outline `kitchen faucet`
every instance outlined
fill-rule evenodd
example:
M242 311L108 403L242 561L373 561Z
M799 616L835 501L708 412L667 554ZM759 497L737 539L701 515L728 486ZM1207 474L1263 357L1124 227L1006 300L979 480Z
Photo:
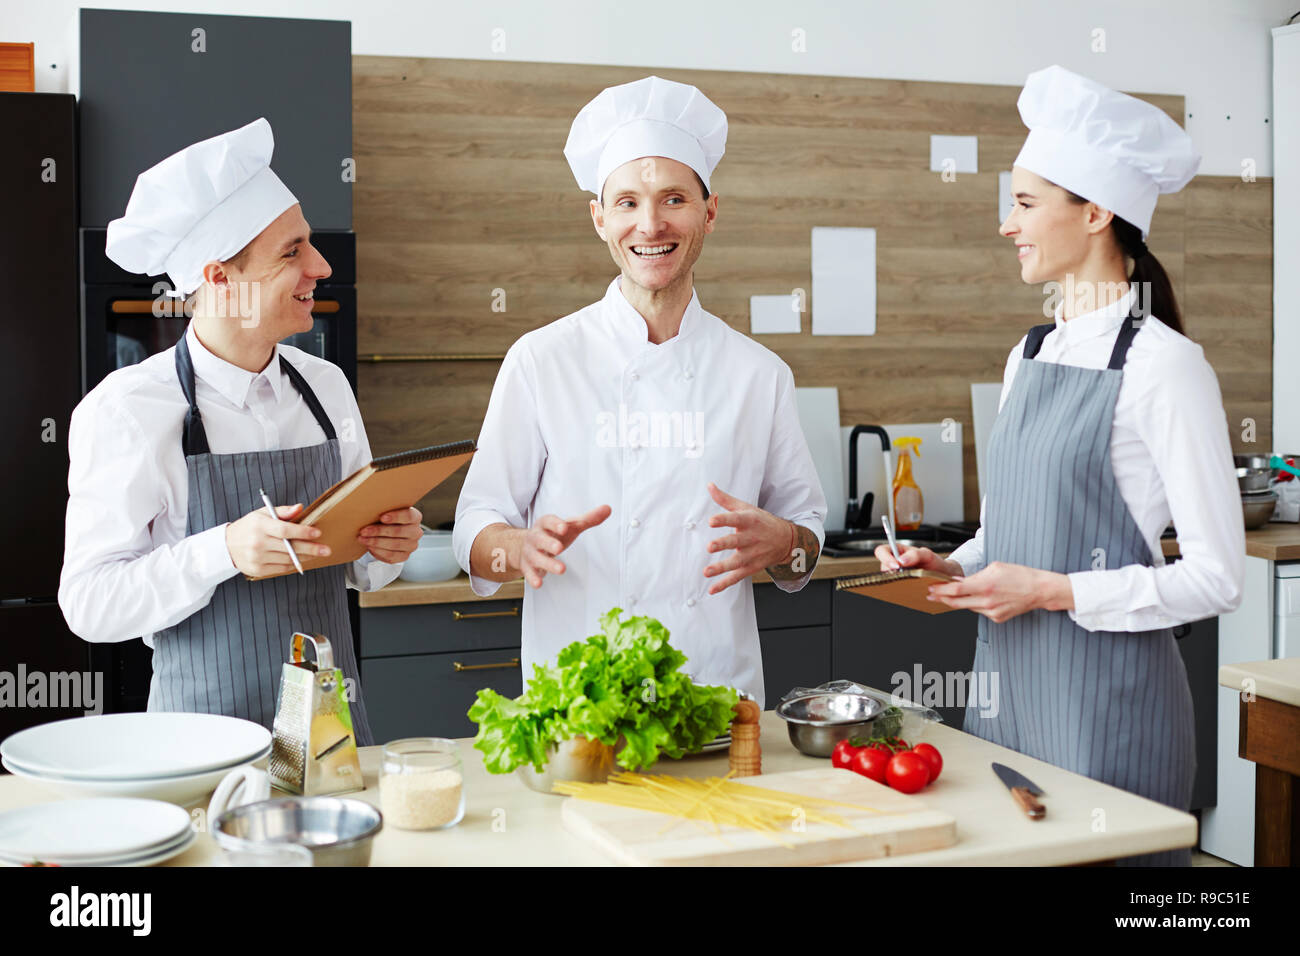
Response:
M845 521L845 532L869 527L874 497L873 492L867 492L860 508L857 492L857 452L859 435L864 432L876 434L880 439L886 462L889 461L891 446L889 436L883 427L876 425L854 425L849 440L849 483L848 488L849 498ZM886 477L887 487L891 477L887 472Z

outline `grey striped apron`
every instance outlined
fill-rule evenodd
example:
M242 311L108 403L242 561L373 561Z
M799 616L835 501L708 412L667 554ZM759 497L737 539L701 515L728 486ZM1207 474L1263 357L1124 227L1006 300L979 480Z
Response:
M983 713L974 700L967 706L964 729L976 736L1184 811L1189 807L1195 766L1193 708L1186 672L1172 631L1124 632L1088 631L1074 623L1066 612L1037 609L997 624L980 614L973 678L998 673L997 715ZM1006 562L1061 573L1153 563L1150 549L1120 494L1109 457L1112 424L1126 356L1137 329L1131 317L1122 324L1107 369L1092 369L1033 360L1052 324L1031 328L1011 391L990 432L984 533L987 563ZM1133 865L1190 865L1189 849L1123 859Z
M296 631L327 636L332 644L335 662L352 681L351 715L358 745L373 744L361 692L346 598L346 565L337 565L260 581L248 581L241 573L219 584L208 604L181 622L156 634L148 710L215 713L245 718L272 728L283 666L290 654L290 636ZM281 368L304 399L324 433L326 442L301 448L211 455L195 396L194 371L185 336L176 345L176 371L189 406L182 437L188 476L188 536L240 518L263 505L258 489L264 489L274 503L311 502L340 479L342 465L338 437L314 392L294 366L281 356Z

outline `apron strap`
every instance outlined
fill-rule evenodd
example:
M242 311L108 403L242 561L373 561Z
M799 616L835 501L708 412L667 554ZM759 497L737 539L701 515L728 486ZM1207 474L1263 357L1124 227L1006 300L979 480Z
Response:
M327 440L334 440L337 436L334 428L316 395L299 371L281 354L280 361L282 370L289 378L300 393L323 431Z
M1117 337L1107 368L1113 370L1123 369L1128 351L1138 330L1136 318L1131 314L1124 320Z
M187 342L186 334L182 334L175 350L175 364L182 391L189 405L184 422L182 444L185 457L209 453L209 448L196 399L193 364Z
M1122 322L1107 368L1113 370L1123 369L1128 351L1138 330L1136 316L1130 315ZM1055 329L1054 323L1031 327L1027 334L1023 355L1026 359L1033 359L1039 351L1046 335Z
M1039 351L1045 336L1055 329L1055 323L1050 323L1033 327L1027 333L1023 356L1026 360L1034 358Z
M185 333L177 343L175 354L175 364L182 391L189 406L184 422L182 442L184 456L209 453L209 447L196 398L193 364ZM280 360L281 368L301 395L324 433L326 440L336 440L337 434L319 399L300 373L282 354Z

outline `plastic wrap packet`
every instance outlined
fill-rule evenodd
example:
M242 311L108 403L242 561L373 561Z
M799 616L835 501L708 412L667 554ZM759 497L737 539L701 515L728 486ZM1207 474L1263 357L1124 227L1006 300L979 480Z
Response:
M1278 494L1278 500L1270 521L1275 522L1295 522L1300 521L1300 479L1284 481L1273 480L1270 485L1270 489Z
M879 701L888 708L874 723L872 731L874 736L900 737L914 744L923 739L930 724L943 722L942 716L935 710L918 705L895 695L888 695L848 680L834 680L813 688L796 687L781 697L781 702L798 697L827 693L859 694Z

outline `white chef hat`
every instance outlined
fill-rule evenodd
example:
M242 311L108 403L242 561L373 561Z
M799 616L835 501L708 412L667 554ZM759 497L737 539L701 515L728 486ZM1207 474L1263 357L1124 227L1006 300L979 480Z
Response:
M727 127L726 114L695 87L653 76L603 90L581 110L573 122L564 152L580 187L599 196L609 175L624 163L644 157L663 157L682 162L696 172L708 188L711 174L725 151Z
M1145 240L1159 193L1177 192L1194 177L1201 160L1186 132L1161 109L1055 65L1030 74L1018 100L1018 109L1030 133L1014 163L1114 213L1140 229Z
M173 296L187 295L203 284L202 269L209 262L230 259L297 200L269 166L274 146L273 133L265 117L245 126L192 145L166 158L138 176L123 217L108 223L106 255L127 271L149 276L166 271L174 287Z

